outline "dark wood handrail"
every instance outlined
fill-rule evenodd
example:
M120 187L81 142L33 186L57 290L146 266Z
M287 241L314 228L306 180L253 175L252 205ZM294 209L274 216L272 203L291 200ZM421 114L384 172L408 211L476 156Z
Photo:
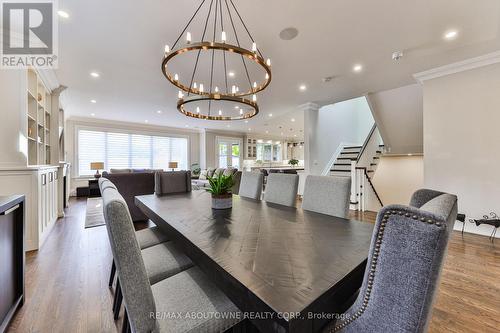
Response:
M376 190L371 180L371 179L368 174L367 169L366 167L356 167L356 169L361 170L363 170L363 173L366 178L368 181L371 187L375 194L378 201L382 207L384 206L381 199Z
M356 161L359 162L370 140L374 133L377 126L375 122L371 129L367 137L364 142Z

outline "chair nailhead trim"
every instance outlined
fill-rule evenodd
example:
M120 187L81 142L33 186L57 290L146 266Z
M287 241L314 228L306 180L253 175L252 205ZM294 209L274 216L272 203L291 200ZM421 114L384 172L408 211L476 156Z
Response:
M391 215L403 215L409 219L410 215L412 219L426 223L435 225L438 227L446 228L446 225L438 221L415 215L401 211L391 210L393 211L388 211L384 214L379 227L375 244L375 248L373 250L373 254L370 261L371 262L370 267L367 284L361 307L350 317L338 325L335 325L330 331L331 333L339 331L359 318L365 311L369 303L373 286L377 264L385 228L385 227Z

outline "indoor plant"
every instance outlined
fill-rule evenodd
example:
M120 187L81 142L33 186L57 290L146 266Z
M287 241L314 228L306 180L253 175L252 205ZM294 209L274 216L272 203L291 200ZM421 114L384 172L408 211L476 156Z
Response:
M232 207L232 194L231 190L234 184L234 180L232 175L225 176L223 173L219 173L219 174L213 177L207 177L209 183L209 187L205 189L212 194L212 209L227 209Z
M290 159L288 163L290 165L293 167L297 166L299 164L299 160L295 159Z

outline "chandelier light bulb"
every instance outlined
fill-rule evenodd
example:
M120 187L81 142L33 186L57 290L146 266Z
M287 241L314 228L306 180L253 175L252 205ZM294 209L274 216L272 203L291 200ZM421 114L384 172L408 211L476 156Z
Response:
M271 60L269 58L266 60L266 64L269 66L271 66Z
M197 84L195 81L193 84L193 88L196 89L197 89Z
M199 86L199 90L200 92L204 92L204 88L203 84L200 84Z
M169 53L170 52L170 48L169 45L165 45L164 51L165 53Z
M223 31L221 33L221 39L224 44L226 41L226 33L227 32Z
M257 87L257 82L254 82L253 84L253 88L256 89Z
M179 79L179 75L176 73L174 76L174 81L178 81Z
M256 53L257 51L257 46L255 42L253 42L252 45L252 52Z
M256 102L257 100L257 96L255 93L252 97L253 102Z
M199 115L200 111L200 108L198 107L197 106L196 111Z
M240 115L243 115L243 109L240 108L240 113L239 111Z
M183 94L182 91L179 91L178 94L178 98L181 99L183 98Z
M192 37L190 32L187 32L186 37L186 41L189 45L191 43Z
M269 75L267 72L265 75L265 79L268 80L269 79Z
M215 90L215 92L218 93L219 91L219 89L216 85Z
M220 117L222 114L222 110L219 110L218 113Z
M234 84L232 87L232 94L236 94L236 87Z

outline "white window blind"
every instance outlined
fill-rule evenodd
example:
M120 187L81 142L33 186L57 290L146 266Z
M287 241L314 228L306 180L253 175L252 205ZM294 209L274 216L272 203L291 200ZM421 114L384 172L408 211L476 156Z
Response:
M124 133L118 133L103 131L94 131L82 129L78 131L78 168L80 176L92 175L96 172L90 169L90 162L104 162L106 170L130 168L139 169L162 169L167 170L169 161L178 162L179 170L188 170L188 142L187 138L181 138L143 135Z

